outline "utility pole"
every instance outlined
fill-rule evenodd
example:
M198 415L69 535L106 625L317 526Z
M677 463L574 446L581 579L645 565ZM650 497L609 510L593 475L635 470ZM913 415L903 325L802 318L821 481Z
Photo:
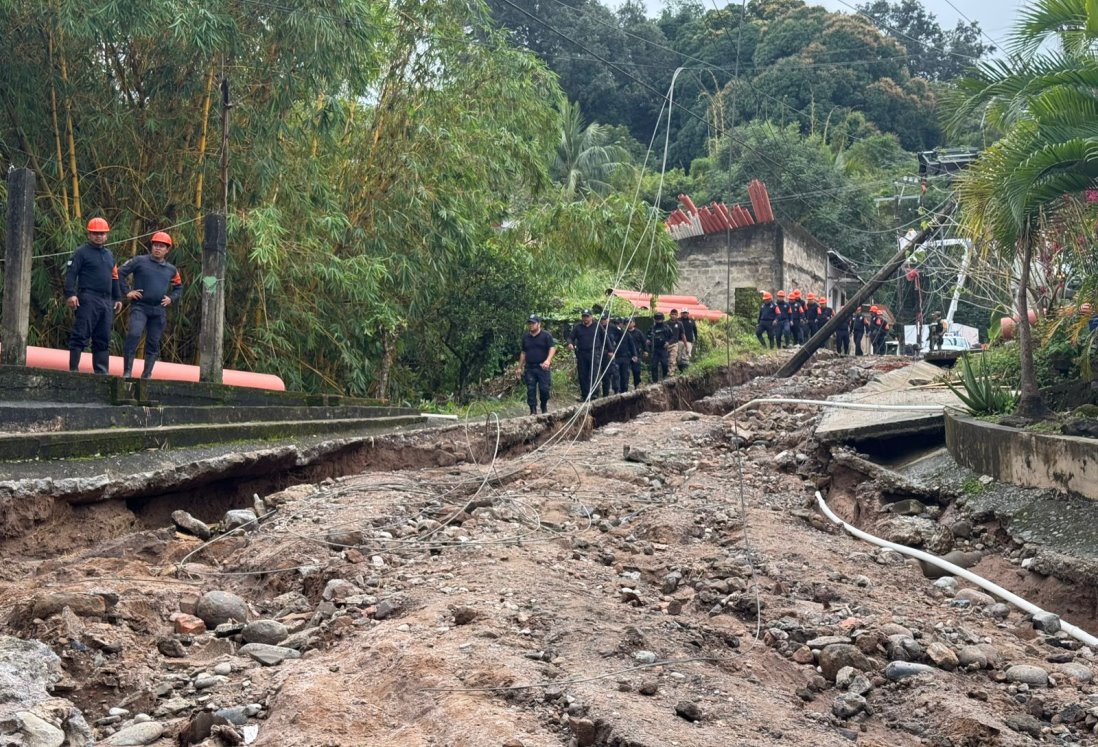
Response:
M220 166L222 189L221 212L205 215L202 260L201 326L199 339L200 361L200 381L222 384L223 361L226 253L227 235L226 217L228 212L229 117L231 106L228 78L223 76L220 88L222 96L222 136Z
M956 204L952 201L944 208L944 213L938 216L925 228L909 241L902 242L899 250L866 285L856 292L844 307L839 311L791 357L774 376L780 378L787 378L798 372L820 346L826 343L841 323L845 323L855 310L892 276L908 257L911 250L926 241L952 214Z
M4 291L0 332L0 364L22 366L26 364L26 351L29 326L29 312L34 223L34 202L36 183L35 173L30 168L10 169L8 176L8 207L4 275Z

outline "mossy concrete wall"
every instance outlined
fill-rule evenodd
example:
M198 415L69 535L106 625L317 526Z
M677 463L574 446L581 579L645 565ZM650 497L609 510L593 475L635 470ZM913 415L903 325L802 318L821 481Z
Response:
M947 410L945 417L946 446L957 463L979 473L989 475L997 480L1026 487L1061 489L1098 501L1098 441L1086 438L1030 432L986 422L964 415L954 410Z

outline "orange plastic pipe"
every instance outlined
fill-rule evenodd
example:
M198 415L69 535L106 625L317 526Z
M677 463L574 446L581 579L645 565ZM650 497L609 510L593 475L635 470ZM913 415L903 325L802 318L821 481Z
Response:
M255 388L279 391L285 391L286 387L281 378L275 375L226 369L223 372L223 383L232 386ZM28 346L27 351L27 366L53 370L68 371L70 351ZM163 381L180 381L199 382L199 366L158 361L153 370L151 379ZM110 356L109 371L111 375L121 376L123 369L123 359L118 356ZM79 371L89 373L93 372L91 353L84 353L81 358ZM133 375L140 376L143 370L143 362L139 359L134 362Z

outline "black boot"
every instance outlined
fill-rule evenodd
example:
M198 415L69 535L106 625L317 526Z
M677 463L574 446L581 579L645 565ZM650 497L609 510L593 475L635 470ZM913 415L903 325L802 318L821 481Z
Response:
M124 368L122 376L126 379L132 378L132 372L134 357L130 355L124 355Z
M153 368L158 359L158 355L146 355L144 362L143 371L141 375L141 379L150 379Z
M109 372L109 351L93 351L92 356L94 373L98 375L107 375Z
M79 369L79 365L82 354L81 350L70 349L69 368L70 372L77 372Z

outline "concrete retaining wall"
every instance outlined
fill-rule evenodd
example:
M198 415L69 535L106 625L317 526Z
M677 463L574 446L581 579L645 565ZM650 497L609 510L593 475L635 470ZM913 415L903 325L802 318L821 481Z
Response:
M961 414L954 410L946 410L945 431L947 448L958 463L979 473L989 475L998 480L1026 487L1061 489L1098 501L1098 441L1086 438L1029 432L985 422Z

